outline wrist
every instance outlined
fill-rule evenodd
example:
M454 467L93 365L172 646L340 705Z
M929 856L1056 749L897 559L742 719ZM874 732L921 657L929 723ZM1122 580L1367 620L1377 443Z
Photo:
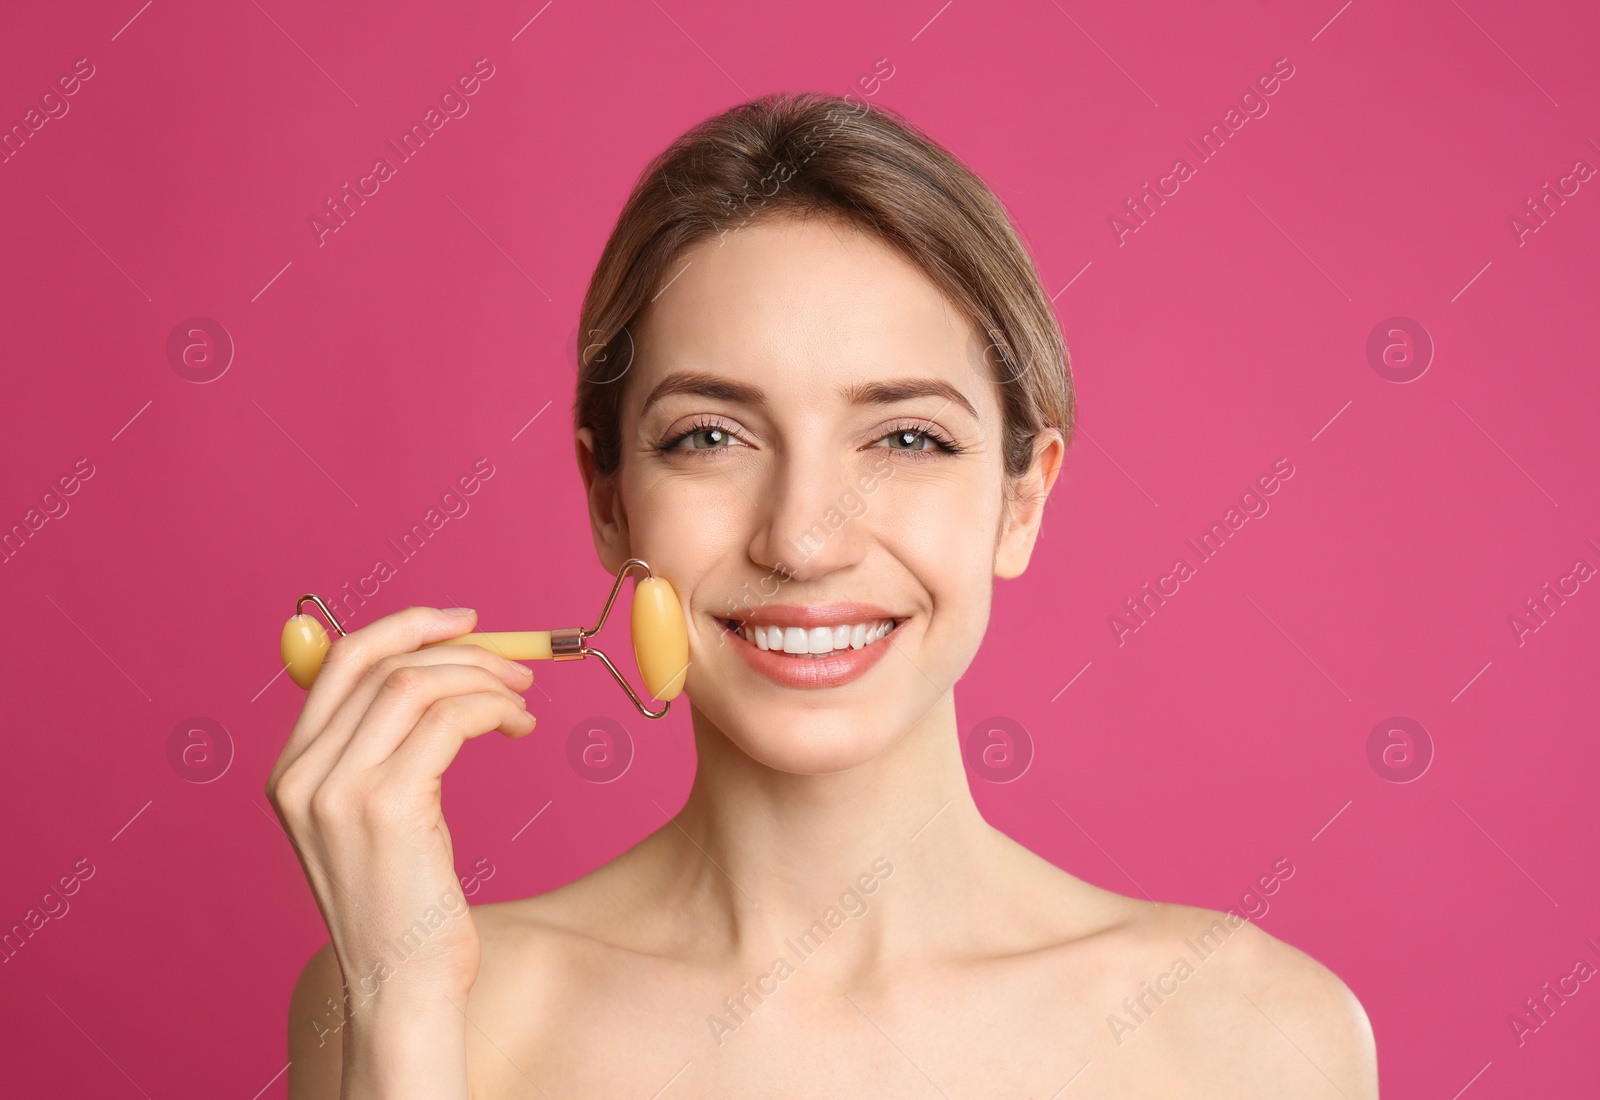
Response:
M440 996L436 1005L388 1005L381 1011L356 1012L347 1021L344 1031L342 1100L377 1100L467 1100L466 1034L467 1021L462 1011ZM464 1008L465 999L455 1002Z

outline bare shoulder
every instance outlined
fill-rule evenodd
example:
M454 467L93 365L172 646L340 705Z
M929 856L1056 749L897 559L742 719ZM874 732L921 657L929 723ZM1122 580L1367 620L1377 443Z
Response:
M336 1100L340 1093L342 1066L342 1009L344 990L342 971L330 941L318 949L303 966L292 992L288 1016L288 1095L291 1100Z
M1138 902L1139 916L1128 926L1131 934L1169 962L1139 990L1143 996L1122 1007L1130 1031L1163 1016L1173 1022L1167 1033L1177 1052L1228 1075L1234 1096L1302 1094L1331 1082L1350 1100L1371 1100L1379 1095L1374 1035L1366 1011L1349 987L1330 968L1236 913L1181 905Z

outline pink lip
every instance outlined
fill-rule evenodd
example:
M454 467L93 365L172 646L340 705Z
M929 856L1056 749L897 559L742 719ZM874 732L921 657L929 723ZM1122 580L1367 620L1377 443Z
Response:
M879 606L855 602L845 601L823 604L795 605L762 605L743 616L737 615L717 616L745 624L774 625L782 627L799 627L806 628L903 618Z
M782 687L809 689L843 686L863 676L877 664L889 650L889 639L895 631L862 648L837 651L825 657L793 656L760 648L747 640L738 631L727 630L724 624L724 633L729 642L755 671ZM854 620L841 619L834 612L840 605L828 605L827 614L834 617L814 625L895 617L871 607L871 613ZM780 626L804 626L807 622L791 622L787 620L769 620L765 613L772 609L763 608L761 621ZM800 608L783 608L786 614L796 612L803 614L814 609ZM849 605L856 613L863 605Z

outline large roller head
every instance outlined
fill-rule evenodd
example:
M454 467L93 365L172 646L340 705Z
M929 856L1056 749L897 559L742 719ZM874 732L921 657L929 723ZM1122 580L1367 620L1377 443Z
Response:
M639 580L635 587L631 617L632 642L637 665L647 689L656 700L667 702L677 697L683 689L689 662L687 628L680 601L669 582L660 576Z

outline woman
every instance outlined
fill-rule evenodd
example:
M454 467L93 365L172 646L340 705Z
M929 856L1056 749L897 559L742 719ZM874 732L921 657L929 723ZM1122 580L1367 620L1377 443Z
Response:
M1359 1002L1329 970L1234 915L1120 896L1074 878L988 826L976 810L962 763L953 690L986 631L994 578L1024 573L1071 434L1074 405L1062 338L1028 255L992 192L954 158L889 112L813 93L755 100L695 127L647 167L607 243L585 300L575 442L599 558L608 571L640 556L680 593L691 634L688 685L699 769L683 811L615 860L546 895L466 909L440 810L440 776L466 739L491 730L526 736L528 669L474 646L416 648L473 629L474 615L410 607L336 641L266 789L296 844L332 936L300 975L289 1014L292 1097L1056 1096L1377 1096L1372 1033Z

